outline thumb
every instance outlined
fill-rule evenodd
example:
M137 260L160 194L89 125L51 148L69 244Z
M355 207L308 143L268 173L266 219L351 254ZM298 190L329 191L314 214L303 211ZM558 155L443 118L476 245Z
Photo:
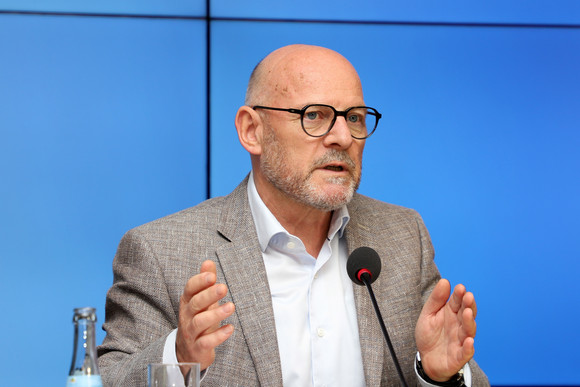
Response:
M425 304L421 313L430 315L435 314L442 308L444 307L450 295L451 287L449 281L445 279L440 279L438 283L437 283Z

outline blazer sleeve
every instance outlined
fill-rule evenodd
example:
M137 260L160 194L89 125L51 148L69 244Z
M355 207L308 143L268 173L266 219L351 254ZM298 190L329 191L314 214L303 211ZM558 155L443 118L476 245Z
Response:
M423 304L425 303L434 287L441 277L440 276L434 261L434 251L430 237L425 225L420 215L416 213L418 228L419 228L422 253L422 270L421 283ZM471 387L483 387L490 386L490 384L487 377L475 361L472 359L469 364L471 370L472 378Z
M422 218L417 212L413 211L415 216L419 233L419 240L421 248L420 279L420 284L422 301L422 305L424 305L436 284L442 278L434 261L434 250L430 236Z
M165 340L169 333L177 327L177 313L164 280L164 275L154 250L145 238L137 230L131 230L122 239L113 262L114 282L107 295L106 306L106 319L102 327L107 333L102 345L98 346L99 365L104 386L141 386L147 384L147 367L149 363L161 362Z

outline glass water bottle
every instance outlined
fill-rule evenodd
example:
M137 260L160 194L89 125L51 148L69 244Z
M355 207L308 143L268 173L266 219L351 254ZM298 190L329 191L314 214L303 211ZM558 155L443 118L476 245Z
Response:
M74 322L74 342L72 362L66 387L102 387L102 383L97 363L95 323L96 323L96 313L95 308L88 307L74 309L73 324Z

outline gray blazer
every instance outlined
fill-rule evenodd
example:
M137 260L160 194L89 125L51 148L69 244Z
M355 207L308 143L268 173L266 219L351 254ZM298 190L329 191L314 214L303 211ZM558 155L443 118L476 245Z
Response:
M105 386L146 386L148 363L161 362L165 339L170 332L177 327L180 295L188 278L196 274L203 260L210 259L216 261L218 281L227 284L229 291L226 300L234 302L237 310L226 322L235 325L234 335L216 349L216 358L204 377L203 386L282 386L282 376L271 297L260 247L248 202L246 178L230 195L208 200L196 206L130 230L122 239L113 263L114 282L107 295L104 329L108 334L98 349L100 369ZM378 252L382 260L382 272L373 287L398 358L408 383L413 386L417 383L413 365L416 350L414 336L415 324L426 298L440 277L433 260L433 250L430 238L421 218L415 211L385 203L357 194L348 207L351 218L344 233L349 253L359 246L369 246ZM398 377L366 289L355 285L354 290L365 376L367 386L399 386ZM473 360L471 366L474 376L474 386L488 385L487 378Z

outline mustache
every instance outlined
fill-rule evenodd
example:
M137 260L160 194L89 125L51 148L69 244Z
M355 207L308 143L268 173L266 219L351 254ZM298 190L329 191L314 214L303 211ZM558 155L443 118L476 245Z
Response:
M350 157L347 153L343 151L339 151L335 149L331 149L321 157L314 162L313 166L315 169L323 166L330 163L335 162L342 162L348 166L349 170L354 171L356 168L356 164Z

